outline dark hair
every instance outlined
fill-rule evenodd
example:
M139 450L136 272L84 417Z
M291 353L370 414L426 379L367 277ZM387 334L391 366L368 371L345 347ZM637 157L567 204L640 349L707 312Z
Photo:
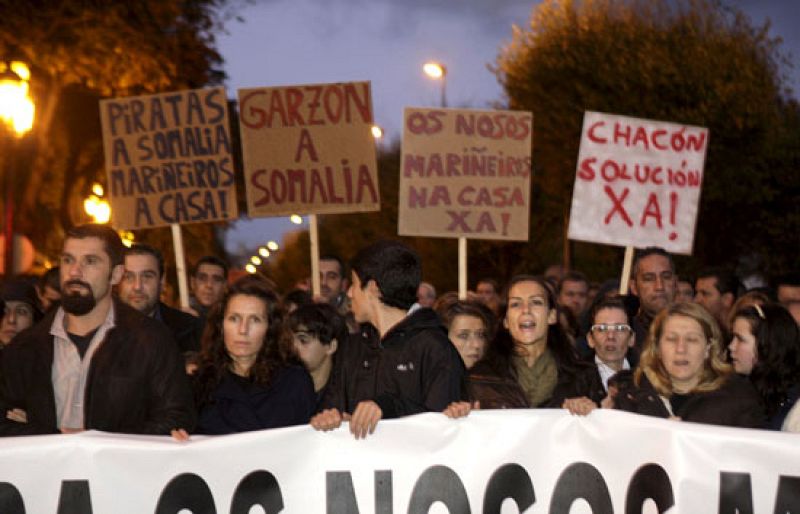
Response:
M611 296L603 298L592 307L591 314L590 323L593 324L596 316L599 311L605 309L617 309L625 312L629 324L631 319L628 309L622 297L618 295Z
M491 285L497 295L500 291L500 286L497 280L496 280L492 278L482 278L476 282L476 287L482 283L486 283Z
M66 233L65 241L69 239L80 239L95 238L100 239L103 243L104 249L108 256L112 267L124 264L124 254L125 248L117 232L109 226L96 224L85 224L69 228Z
M346 277L346 271L344 263L342 259L335 255L329 254L325 254L319 258L319 261L334 261L338 264L339 268L339 272L341 277Z
M800 287L800 271L791 271L778 276L774 280L774 284L776 291L779 286Z
M780 408L782 402L786 400L789 389L800 382L800 328L789 312L780 304L765 304L758 307L749 306L736 312L733 319L742 318L747 320L756 341L757 358L749 378L765 403L768 416L772 417Z
M715 278L715 287L720 294L723 295L729 293L733 294L734 298L738 296L740 289L740 284L735 275L731 272L722 268L716 267L708 267L710 268L705 268L698 273L696 279Z
M150 256L156 259L158 268L159 278L164 276L164 259L162 253L154 247L143 243L137 243L126 249L124 253L125 257L132 255L141 255Z
M416 294L422 275L420 259L417 253L400 242L384 240L379 241L360 250L353 259L351 263L351 268L356 274L361 282L362 290L370 280L374 280L381 294L381 302L388 306L408 310L416 301Z
M5 309L5 304L10 301L17 301L25 303L31 307L33 323L38 322L43 316L39 308L39 304L34 285L32 284L31 280L21 276L16 276L2 282L0 286L0 301L3 305L3 309ZM5 311L0 309L0 320L5 316Z
M208 255L200 258L195 265L192 271L192 276L196 276L200 266L204 264L217 266L223 269L223 276L227 279L229 270L227 262L220 258L215 256Z
M289 315L287 326L288 330L293 333L299 331L302 326L306 332L318 339L321 344L328 346L335 338L341 346L348 336L348 329L344 317L331 305L327 303L314 303L299 307Z
M300 289L294 289L283 296L282 305L285 310L288 310L289 304L293 304L299 307L312 304L314 303L312 295L307 291Z
M547 347L552 353L558 364L559 373L575 374L580 366L579 358L573 345L560 322L557 322L548 326L547 339ZM498 330L493 342L487 349L487 355L492 354L491 359L503 361L505 366L516 376L516 372L511 362L515 344L508 329L501 325ZM534 282L541 286L546 292L547 309L558 309L555 299L555 293L552 284L542 276L528 275L515 275L508 283L503 294L503 304L499 320L505 319L507 312L509 294L514 285L524 282Z
M638 274L640 263L645 258L654 255L658 255L664 257L669 261L669 265L672 272L675 273L675 266L671 255L667 251L660 247L650 246L638 251L634 260L632 268L632 277L635 278Z
M582 273L578 271L569 271L558 283L557 289L559 293L562 289L565 282L582 282L586 284L588 290L589 282L586 276Z
M286 365L289 357L280 347L279 339L283 326L283 314L279 304L278 296L264 279L256 275L246 275L233 283L228 289L221 302L211 309L202 338L197 378L196 397L198 408L208 402L212 394L230 368L232 361L226 350L223 331L223 322L225 313L231 298L241 295L255 297L264 302L267 312L268 328L261 348L251 371L250 378L256 384L269 385L276 371Z
M37 287L41 293L44 291L45 287L49 287L54 290L60 292L60 266L56 266L50 268L41 275L37 283Z
M458 316L469 316L477 318L481 320L486 331L486 340L491 341L494 337L497 327L496 319L493 312L486 306L478 301L458 300L447 305L443 305L441 309L437 311L444 325L449 329L454 320Z

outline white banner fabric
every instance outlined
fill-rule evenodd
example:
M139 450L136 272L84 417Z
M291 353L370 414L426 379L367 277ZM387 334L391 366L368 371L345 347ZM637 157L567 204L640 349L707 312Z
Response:
M4 513L206 513L471 513L581 513L666 512L675 513L742 512L800 512L800 435L725 428L651 418L614 411L596 411L586 417L571 416L562 410L475 411L467 419L451 420L435 413L379 422L376 433L364 440L354 440L345 427L329 433L316 432L307 426L218 437L195 437L183 444L164 437L125 436L94 432L73 435L0 439L0 510Z

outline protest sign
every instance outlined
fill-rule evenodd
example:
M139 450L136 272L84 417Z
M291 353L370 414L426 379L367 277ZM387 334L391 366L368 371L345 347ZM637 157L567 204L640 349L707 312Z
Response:
M570 218L568 237L572 239L613 245L638 247L659 246L672 253L691 254L709 135L706 128L592 112L585 112Z
M240 121L248 211L250 217L301 214L344 213L380 210L375 144L371 131L373 117L369 82L356 82L282 87L239 89Z
M238 217L226 97L224 88L211 88L142 96L102 100L100 106L108 185L111 192L112 224L118 229L142 229L169 225L234 219Z
M401 163L398 233L402 235L528 241L528 232L533 119L531 113L514 111L485 111L473 110L406 108L404 112L404 128Z
M125 514L226 513L413 513L530 512L557 514L669 512L676 514L800 512L800 447L795 434L728 428L652 418L617 411L597 410L586 417L572 416L562 410L473 411L466 419L452 420L435 413L379 422L375 433L364 440L355 440L345 425L334 432L317 432L306 426L210 438L195 436L185 444L164 437L126 436L91 432L81 434L0 439L0 503L7 512L61 513L84 512Z

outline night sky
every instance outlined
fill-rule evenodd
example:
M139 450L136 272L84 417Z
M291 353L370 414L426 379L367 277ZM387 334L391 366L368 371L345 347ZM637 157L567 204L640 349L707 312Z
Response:
M448 67L446 95L449 106L485 108L502 101L503 92L488 66L494 62L500 47L511 39L511 24L526 26L532 7L539 2L512 0L258 0L238 12L244 21L228 21L226 34L219 36L218 43L226 62L228 96L235 97L237 88L371 80L375 121L384 128L387 141L399 140L404 106L435 106L440 102L440 83L425 76L421 68L427 60L438 60ZM772 20L772 34L783 37L785 50L793 53L792 62L796 63L800 50L800 0L736 0L728 3L741 7L758 26L768 18ZM284 218L260 218L255 220L239 221L229 230L226 245L229 251L236 253L241 246L251 250L270 239L280 242L283 232L299 228ZM800 71L790 70L795 97L800 89Z

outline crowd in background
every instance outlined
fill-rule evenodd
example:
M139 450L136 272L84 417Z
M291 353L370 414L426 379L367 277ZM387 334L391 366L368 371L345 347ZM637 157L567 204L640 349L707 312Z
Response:
M453 291L438 295L433 280L423 283L423 265L415 251L395 241L380 241L360 250L349 264L330 254L320 259L321 292L316 298L303 286L281 293L269 279L253 274L230 281L226 260L211 255L197 260L190 273L191 305L183 310L162 300L166 269L160 250L140 244L125 249L114 230L98 225L83 225L67 232L58 266L39 277L6 277L1 288L0 371L1 436L66 433L89 429L131 433L168 434L183 440L193 433L221 434L307 424L319 430L335 430L346 420L355 437L367 437L381 420L432 411L459 418L476 409L564 408L580 416L599 408L614 408L650 416L721 425L800 432L800 272L777 275L771 284L743 285L743 281L725 268L708 268L691 278L679 274L670 255L659 247L638 250L632 268L629 293L621 294L618 279L594 284L583 273L554 265L540 275L520 274L503 284L492 278L480 278L464 300Z

